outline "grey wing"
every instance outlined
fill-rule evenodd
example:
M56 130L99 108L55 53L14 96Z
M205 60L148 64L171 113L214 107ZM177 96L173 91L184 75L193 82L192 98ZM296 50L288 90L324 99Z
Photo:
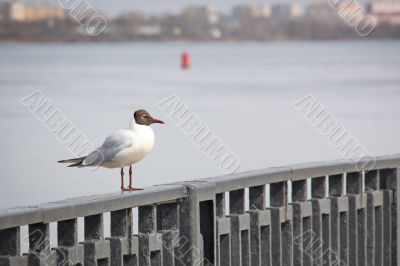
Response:
M112 161L116 154L123 150L132 146L133 144L132 138L129 137L129 132L123 131L118 131L107 137L102 145L94 151L89 154L85 159L83 163L85 165L100 165L105 162Z

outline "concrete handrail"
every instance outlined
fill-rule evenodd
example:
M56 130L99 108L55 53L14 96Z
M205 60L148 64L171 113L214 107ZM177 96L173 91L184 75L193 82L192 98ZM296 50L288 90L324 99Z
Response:
M0 229L29 224L43 222L47 223L112 211L130 207L130 208L183 198L187 195L186 186L192 182L188 181L184 183L176 183L149 187L142 191L138 191L134 193L122 193L118 192L106 194L80 197L47 203L6 209L0 209ZM327 162L319 162L289 165L284 167L274 167L263 169L249 171L233 174L195 180L191 181L195 183L202 182L207 182L215 185L216 193L220 193L240 189L246 187L250 187L279 182L302 180L308 178L357 171L356 166L350 163L346 160L335 160ZM374 169L394 168L400 166L400 154L376 157Z
M249 171L228 175L207 178L196 180L199 181L214 183L216 187L216 192L218 193L230 191L242 188L287 181L293 181L302 180L308 178L332 175L348 172L360 171L355 164L350 163L348 160L332 160L334 161L322 162L316 162L290 165L282 167L273 167L265 169ZM371 159L365 160L354 160L361 164L364 162L372 162L372 169L396 168L400 166L400 154L395 154L393 155L375 157L372 161Z
M81 217L123 209L136 207L140 206L166 202L183 198L188 194L184 185L161 185L147 188L142 191L137 191L134 193L124 193L118 192L106 194L80 197L42 204L5 209L0 210L0 229L4 229L22 225L37 223L47 223L71 219L77 217Z
M319 265L324 261L331 265L339 260L349 265L368 264L373 261L381 265L396 265L400 251L400 240L397 236L400 229L399 209L400 199L397 194L400 186L400 154L355 160L356 164L345 160L300 164L270 168L149 187L142 191L114 193L81 197L42 204L0 210L0 265L19 265L23 266L50 265L198 265L274 265L291 264L296 261L296 265L310 264ZM21 237L20 228L28 224L29 253L21 255ZM50 225L57 221L57 245L50 247ZM103 214L110 212L110 237L104 237ZM133 234L133 207L138 209L138 234ZM320 244L329 251L321 251L321 245L310 246L311 250L304 249L302 245L309 239ZM84 231L84 242L78 242L78 231ZM79 217L84 217L84 228L78 226ZM361 165L370 165L366 170L359 169ZM270 199L268 207L265 200L268 194ZM224 204L229 197L229 207ZM292 202L287 201L291 192ZM290 183L293 190L287 191Z

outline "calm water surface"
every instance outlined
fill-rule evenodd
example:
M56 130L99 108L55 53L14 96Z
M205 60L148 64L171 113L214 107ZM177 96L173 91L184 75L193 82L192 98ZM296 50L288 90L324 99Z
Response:
M96 171L68 168L55 162L60 159L71 157L69 150L39 121L21 105L20 99L38 89L77 126L94 143L100 144L106 135L114 130L127 127L134 109L145 108L168 123L164 126L154 126L156 141L153 152L134 168L134 181L137 186L144 187L162 183L219 175L220 171L157 106L158 102L171 95L177 95L190 106L190 111L197 114L241 160L240 171L288 164L342 158L340 154L293 107L293 103L309 94L314 95L373 156L400 152L400 41L370 41L366 42L314 42L223 44L43 44L0 46L0 125L2 140L0 144L0 208L44 202L78 196L113 192L119 189L119 170L100 169ZM179 57L184 48L191 52L193 64L191 71L180 71Z

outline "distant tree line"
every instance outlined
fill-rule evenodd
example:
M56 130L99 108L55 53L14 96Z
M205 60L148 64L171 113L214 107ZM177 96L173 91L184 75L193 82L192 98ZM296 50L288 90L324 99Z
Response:
M209 22L203 14L191 14L184 13L173 15L147 16L137 13L130 13L107 19L107 28L100 36L92 37L86 33L80 25L73 20L68 18L61 20L51 20L26 23L11 21L0 22L0 42L27 42L36 41L63 42L86 41L263 41L286 40L327 40L373 38L400 38L400 26L386 23L379 23L374 31L367 37L361 37L344 21L339 18L331 19L324 19L306 16L286 18L258 17L246 16L237 18L227 15L220 15L218 21Z

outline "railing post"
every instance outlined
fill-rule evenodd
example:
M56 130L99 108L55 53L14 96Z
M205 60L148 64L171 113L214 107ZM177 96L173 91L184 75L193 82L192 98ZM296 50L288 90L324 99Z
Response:
M266 206L265 184L260 186L250 187L249 190L249 209L262 210L264 210Z
M203 264L206 266L214 265L216 256L215 254L216 250L216 243L215 245L216 237L216 222L214 206L214 200L201 200L199 206L200 204L200 233L202 237L202 244Z
M312 243L313 249L312 253L313 257L313 265L330 265L330 229L329 225L330 202L326 197L326 175L321 177L315 177L311 179L311 183L312 221L312 239L313 239Z
M58 243L57 252L58 262L57 262L59 266L64 266L75 265L79 263L83 265L84 258L83 260L84 255L83 246L78 244L78 231L77 218L61 221L57 222L57 229Z
M129 208L111 212L111 221L110 228L111 236L114 237L124 237L131 236L132 234L132 209Z
M160 265L179 266L240 266L249 265L256 266L364 265L398 265L400 249L399 196L400 155L379 160L375 169L363 173L354 172L355 166L344 162L301 166L292 166L238 174L149 188L145 192L107 194L0 211L0 266L32 265L87 266ZM103 213L111 213L111 237L104 240ZM57 221L57 247L50 248L50 227ZM133 235L132 208L138 208L139 235ZM84 242L78 243L78 217L84 217ZM29 253L21 255L20 247L27 239L29 243ZM20 226L28 224L28 236L21 240ZM266 208L266 183L270 189L270 208ZM225 209L225 196L229 192L229 213ZM288 188L291 184L292 202L288 205ZM245 205L247 185L249 199L248 212ZM311 180L311 200L307 200L309 186Z
M395 181L396 179L395 194L395 204L394 208L396 211L396 222L395 220L396 228L395 232L396 236L396 241L394 241L395 248L394 250L395 256L394 260L395 258L394 264L396 265L400 265L400 210L398 209L400 206L400 193L399 195L400 187L400 168L396 168L396 176Z
M249 214L245 214L245 188L229 192L229 206L230 214L229 216L231 224L231 265L250 265L250 237L249 239L250 231L250 218Z
M330 255L331 263L334 265L338 265L347 264L348 258L348 244L347 225L348 197L343 197L344 193L344 174L337 174L328 176L329 184L330 214L330 221L331 241L330 246L331 250Z
M225 199L225 193L217 193L216 196L216 213L217 217L221 218L222 217L226 215L225 206L226 206Z
M365 192L367 196L366 217L366 227L367 241L366 265L382 265L382 245L381 247L382 239L382 226L381 211L377 210L375 204L380 198L381 192L378 192L379 186L378 170L371 170L366 172L365 173Z
M84 217L84 237L85 241L82 243L84 246L84 265L86 266L109 265L109 260L110 250L109 241L104 241L104 232L103 213Z
M17 259L18 261L18 257L20 254L20 227L14 227L12 228L0 230L0 240L8 240L6 241L0 241L0 265L12 265L13 261L15 264Z
M291 265L293 256L292 252L293 252L292 242L293 238L292 233L292 206L288 205L287 182L282 182L274 183L270 184L270 197L271 225L271 244L272 242L271 249L272 265ZM283 256L283 251L285 251L285 256Z
M232 191L229 192L229 206L230 214L244 214L245 208L245 201L244 196L245 198L245 192L244 188L242 189L240 189Z
M251 265L256 266L261 265L263 259L262 256L262 238L267 236L262 236L260 219L261 219L260 215L260 211L265 211L266 204L265 191L265 184L260 186L250 187L249 190L249 207L250 211L248 212L250 215L250 238L251 260ZM267 261L263 261L264 265L269 265ZM269 250L265 250L265 252L269 252Z
M379 171L380 186L383 193L383 236L384 240L383 244L384 260L384 265L397 265L397 233L397 214L398 216L396 190L398 185L397 180L398 168L393 169L383 169Z
M203 245L200 233L200 210L199 203L200 201L197 194L195 186L190 185L186 185L187 193L187 197L183 199L180 203L179 210L179 223L180 227L179 238L179 247L177 250L176 256L177 260L176 261L177 265L184 266L200 265L203 261L202 246Z
M76 245L78 241L77 218L74 219L61 221L60 220L57 224L57 228L58 246L67 247L71 247Z
M286 183L282 182L270 184L270 193L271 227L271 243L275 243L271 247L271 257L272 265L282 265L282 240L281 235L282 237L281 230L281 211L280 207L282 207L286 204L287 200L286 191Z
M84 219L84 237L85 241L90 241L95 240L99 241L103 239L104 235L103 214L99 214L95 215L87 216Z
M224 217L226 216L225 203L225 193L216 193L216 216L217 222L216 220L217 228L216 235L217 235L216 239L217 243L216 250L217 250L216 255L216 265L221 266L231 266L231 231L230 218Z
M162 248L161 237L157 233L157 210L155 205L149 205L145 206L141 206L138 208L139 216L139 225L138 223L139 231L139 265L141 266L160 265L162 260Z
M49 223L37 223L35 224L31 224L28 226L29 240L29 248L28 261L28 265L33 266L40 266L42 262L46 261L47 262L50 256L50 240ZM55 264L55 261L51 262Z
M163 257L162 259L163 265L170 266L175 266L175 250L179 245L178 241L179 237L179 222L178 203L166 203L168 204L157 205L157 228L162 237L162 253Z
M287 182L277 182L279 183L274 183L270 184L270 203L271 207L282 207L286 205L288 201L287 192Z
M111 237L106 239L110 241L110 261L111 265L116 266L121 266L129 263L137 265L138 261L137 254L138 245L137 238L134 238L132 232L133 220L132 213L132 209L130 208L128 209L124 209L111 212L111 220L110 227Z
M311 236L311 216L312 210L310 202L307 201L307 180L292 181L292 201L291 205L293 206L293 266L311 266L311 256L309 248L312 247Z
M363 204L361 195L362 193L362 176L360 172L352 172L346 174L347 183L346 186L347 196L349 200L348 225L349 251L349 265L358 265L359 261L362 266L365 261L365 243L364 239L365 231L365 215L362 204Z

